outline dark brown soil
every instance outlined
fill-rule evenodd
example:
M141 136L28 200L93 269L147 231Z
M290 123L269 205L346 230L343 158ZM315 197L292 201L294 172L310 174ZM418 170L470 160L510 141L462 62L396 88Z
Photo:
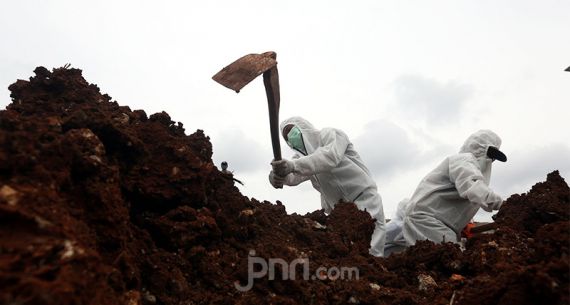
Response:
M7 304L413 304L570 304L570 189L558 172L549 173L547 181L536 184L528 194L511 196L497 215L498 228L495 233L478 235L469 240L464 251L451 244L435 245L429 242L420 242L405 252L384 259L369 257L367 248L373 224L368 214L357 210L353 204L339 204L328 218L321 210L304 216L286 214L283 204L249 200L211 163L212 147L208 138L201 129L187 136L181 123L176 123L164 112L148 116L144 111L121 106L83 79L80 70L60 68L51 71L39 66L29 81L20 80L10 86L12 102L0 115L0 304ZM251 291L241 292L234 286L248 284L248 260L278 258L288 262L308 260L310 278L304 280L298 264L296 280L282 280L286 269L277 264L274 281L265 276L255 280ZM354 267L358 269L358 279L338 279L316 269L322 266L328 268Z

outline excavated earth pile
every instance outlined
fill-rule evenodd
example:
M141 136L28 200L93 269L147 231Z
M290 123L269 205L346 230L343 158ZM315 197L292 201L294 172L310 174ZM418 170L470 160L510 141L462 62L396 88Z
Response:
M82 78L81 70L61 68L51 71L39 66L29 81L19 80L10 86L12 102L0 115L0 304L415 304L570 304L570 189L558 172L549 173L546 181L535 185L527 194L511 196L496 217L498 230L471 238L463 251L457 245L420 242L403 253L384 259L369 256L367 248L374 225L367 213L357 210L353 204L339 204L329 217L320 210L306 215L287 215L281 203L260 202L241 195L230 177L220 172L212 163L212 145L201 129L187 136L181 123L176 123L164 112L151 115L119 105ZM263 275L263 262L269 265L268 274ZM250 274L261 275L252 281Z

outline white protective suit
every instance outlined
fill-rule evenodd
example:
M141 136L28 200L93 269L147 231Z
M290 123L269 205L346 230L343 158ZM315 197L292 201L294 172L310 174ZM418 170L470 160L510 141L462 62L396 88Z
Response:
M461 231L473 217L480 207L487 211L498 210L502 202L502 198L489 188L492 159L487 157L487 150L490 145L500 149L501 140L496 134L489 130L480 130L469 137L461 148L459 153L448 157L432 171L421 181L413 195L404 220L403 232L407 245L414 245L417 240L423 240L427 239L438 243L443 242L459 242Z
M406 210L410 203L410 199L406 198L399 203L396 211L392 218L386 224L386 239L384 253L385 258L393 253L401 252L406 249L407 244L403 234L403 226L404 218L406 214Z
M375 229L372 235L370 253L375 256L383 256L385 239L385 222L381 197L378 193L376 184L369 171L363 163L359 155L354 149L348 137L343 131L332 128L324 128L318 131L311 123L300 117L292 117L282 122L280 126L281 134L286 126L292 124L300 129L307 155L300 151L293 157L293 171L285 177L283 184L291 186L297 185L307 180L311 180L313 187L321 193L321 206L327 214L331 212L335 205L340 202L354 202L360 210L366 210L376 220Z

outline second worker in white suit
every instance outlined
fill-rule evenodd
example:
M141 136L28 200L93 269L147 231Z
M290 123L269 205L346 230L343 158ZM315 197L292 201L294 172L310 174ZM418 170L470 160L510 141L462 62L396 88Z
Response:
M375 229L372 235L370 253L375 256L383 256L385 239L385 221L381 197L378 193L376 184L368 170L355 150L347 135L341 130L333 128L324 128L319 130L306 120L300 117L292 117L282 122L280 128L283 136L288 145L298 153L290 160L285 159L271 162L273 168L269 176L270 183L276 188L280 188L284 185L295 186L305 181L310 180L314 188L321 193L321 206L328 215L338 202L354 202L360 210L365 210L376 220Z
M461 148L459 153L446 158L420 182L411 199L404 218L403 232L407 245L414 245L417 240L430 240L437 243L446 242L459 243L461 231L475 215L480 207L486 211L498 210L504 200L489 187L492 164L495 159L504 162L508 159L500 150L501 140L498 135L489 130L480 130L469 137Z

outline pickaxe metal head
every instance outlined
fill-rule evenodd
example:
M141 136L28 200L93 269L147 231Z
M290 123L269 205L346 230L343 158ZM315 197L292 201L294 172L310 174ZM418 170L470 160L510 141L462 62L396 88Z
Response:
M224 68L212 77L214 80L222 85L239 93L240 90L254 79L277 65L276 56L275 52L270 51L260 54L250 54L243 56Z
M218 83L239 93L240 90L258 76L263 74L264 83L267 97L271 136L274 160L281 160L281 152L280 148L278 124L280 103L280 94L279 81L276 57L276 53L271 51L260 54L249 54L240 58L224 68L212 77Z

